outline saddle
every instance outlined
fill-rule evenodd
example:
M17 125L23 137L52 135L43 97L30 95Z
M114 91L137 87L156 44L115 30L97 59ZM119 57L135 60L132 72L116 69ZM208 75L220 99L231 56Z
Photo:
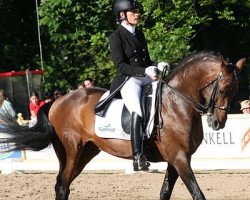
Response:
M96 119L95 130L96 134L101 137L111 138L130 139L130 131L131 115L123 102L122 98L117 98L117 95L112 97L109 93L105 93L99 102L95 106ZM151 135L155 127L155 119L159 119L156 113L158 113L159 103L159 96L162 96L157 94L161 91L161 87L158 86L160 83L156 81L143 87L141 101L142 112L143 114L142 129L144 133L144 137L149 138ZM114 117L116 122L109 122L107 121L110 115ZM119 137L116 132L120 132L122 132ZM117 127L120 123L121 128ZM117 114L114 116L114 112Z

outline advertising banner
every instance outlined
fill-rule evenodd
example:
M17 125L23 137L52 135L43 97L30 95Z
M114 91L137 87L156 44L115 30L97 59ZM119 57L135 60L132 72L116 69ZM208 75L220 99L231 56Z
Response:
M225 128L215 131L208 127L206 120L206 116L202 117L203 125L204 139L194 155L193 154L191 164L194 170L195 169L215 170L220 169L250 169L250 115L242 114L230 114L228 117ZM2 162L2 169L7 169L6 172L18 170L58 170L59 164L53 148L54 147L50 146L39 152L29 151L25 151L26 159L22 159L21 151L16 151L4 154L0 154L0 159L13 160L13 161L10 165L6 162ZM101 151L86 167L85 170L115 170L115 169L128 171L132 166L132 161L115 157ZM165 170L167 163L151 163L151 169ZM20 158L20 162L16 159L11 158ZM5 147L0 145L0 149ZM9 169L11 165L11 171Z
M1 153L0 154L0 160L4 159L13 158L18 158L16 159L20 158L21 160L22 154L21 156L21 151L10 151L12 152ZM2 144L0 143L0 152L1 152L1 150L6 149L8 149L8 146L6 144ZM0 132L0 136L4 137L4 136L3 134L2 136Z
M0 153L0 160L10 158L15 158L19 159L20 158L21 160L22 154L21 156L21 151L11 151L13 152L4 153ZM0 147L1 149L1 145Z
M212 130L208 125L206 121L206 117L203 117L203 124L204 138L202 143L193 157L198 158L250 158L250 115L237 114L233 115L229 115L226 123L225 128L221 129L217 131ZM249 165L250 167L250 162Z

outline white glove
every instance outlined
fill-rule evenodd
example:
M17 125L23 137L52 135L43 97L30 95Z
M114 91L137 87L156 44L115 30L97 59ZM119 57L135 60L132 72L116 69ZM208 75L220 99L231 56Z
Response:
M165 69L163 68L168 68L169 70L170 66L167 62L159 62L157 66L157 67L159 71L163 71Z
M150 66L145 69L145 74L149 76L157 76L157 70L158 70L156 66Z

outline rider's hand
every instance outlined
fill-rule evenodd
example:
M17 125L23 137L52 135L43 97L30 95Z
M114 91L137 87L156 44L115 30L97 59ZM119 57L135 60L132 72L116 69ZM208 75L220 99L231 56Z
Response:
M151 77L154 76L158 77L157 76L157 72L158 70L156 66L150 66L145 69L145 74Z
M157 67L159 71L163 71L165 69L163 68L168 68L169 70L170 66L167 62L159 62L157 66Z

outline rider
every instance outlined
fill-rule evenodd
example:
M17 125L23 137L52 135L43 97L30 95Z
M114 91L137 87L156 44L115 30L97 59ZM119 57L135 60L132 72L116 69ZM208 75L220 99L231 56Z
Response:
M135 171L142 170L148 170L149 165L150 165L146 158L143 154L141 125L142 121L142 112L140 103L142 86L156 80L158 69L162 71L164 67L169 64L162 62L158 63L151 61L149 54L146 40L142 30L135 28L139 20L139 5L137 0L116 0L114 7L114 13L119 26L110 36L110 49L113 62L117 69L118 73L111 83L110 94L119 91L127 108L131 114L132 118L130 130L131 134L131 142L133 157L133 165Z

